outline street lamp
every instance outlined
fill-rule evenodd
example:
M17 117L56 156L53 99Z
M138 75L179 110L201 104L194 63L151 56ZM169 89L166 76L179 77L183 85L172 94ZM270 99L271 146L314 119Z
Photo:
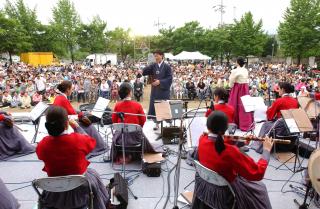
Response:
M274 48L275 44L273 42L272 45L272 55L271 56L273 60L274 52Z

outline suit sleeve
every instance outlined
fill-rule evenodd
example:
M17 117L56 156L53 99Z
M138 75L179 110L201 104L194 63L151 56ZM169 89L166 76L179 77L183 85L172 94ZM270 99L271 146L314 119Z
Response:
M230 162L234 165L233 166L238 174L246 179L250 181L259 181L263 179L266 170L268 165L268 161L266 159L262 158L256 163L253 159L246 155L242 153L236 148L234 146L233 150L234 149L232 153L235 155Z
M166 74L165 78L161 79L160 80L160 88L166 90L170 89L172 82L172 72L171 67L167 65L166 68Z

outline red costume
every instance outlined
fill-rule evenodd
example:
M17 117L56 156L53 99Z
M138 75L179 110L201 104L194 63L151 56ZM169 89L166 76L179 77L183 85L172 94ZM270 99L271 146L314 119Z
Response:
M279 118L281 117L281 113L280 110L296 109L299 108L299 105L297 100L296 99L289 96L285 96L275 100L271 107L268 108L267 113L267 118L268 120L272 120L275 118Z
M70 102L66 97L67 96L61 95L57 95L59 96L56 96L54 101L53 104L54 105L62 107L67 111L68 115L74 115L78 114L76 112L72 106Z
M234 112L235 112L233 107L231 105L227 104L215 104L214 106L214 110L221 111L225 113L227 115L228 119L228 123L233 123L234 121ZM207 117L211 114L212 110L213 109L208 109L205 115L205 117Z
M262 158L256 163L253 159L246 155L240 152L238 148L232 145L225 143L225 150L218 154L215 149L215 144L214 139L210 139L207 134L200 136L199 143L198 151L199 159L200 163L206 167L218 173L228 180L229 182L233 182L238 175L241 176L250 181L257 181L262 180L268 164L267 160Z
M87 161L86 156L94 149L97 141L89 136L76 133L71 134L66 134L55 137L51 136L47 136L43 138L36 148L36 152L39 159L43 161L45 165L43 171L47 172L48 176L53 176L76 175L81 175L85 173L89 164L91 164Z
M317 101L320 100L320 93L315 93L315 98Z
M141 104L135 101L128 100L124 100L124 101L117 102L114 108L114 111L117 112L129 113L136 114L140 114L145 115L143 108ZM146 117L144 116L126 115L125 113L124 120L125 123L134 124L139 124L142 128L146 120ZM112 113L112 122L115 123L121 123L121 120L118 115L114 113L113 115Z

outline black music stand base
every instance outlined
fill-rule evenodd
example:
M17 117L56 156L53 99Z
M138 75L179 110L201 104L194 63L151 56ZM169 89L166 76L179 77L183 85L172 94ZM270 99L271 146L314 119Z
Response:
M301 204L296 200L298 199L294 199L294 203L296 203L299 207L299 209L307 209L309 208L309 204L307 204L307 200L309 193L309 192L311 188L311 183L308 183L307 185L306 192L305 194L303 203Z

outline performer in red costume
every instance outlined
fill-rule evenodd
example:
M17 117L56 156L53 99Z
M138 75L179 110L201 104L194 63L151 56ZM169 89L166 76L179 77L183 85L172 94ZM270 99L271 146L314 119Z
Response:
M131 100L132 92L132 88L129 82L124 82L119 89L119 96L121 101L117 102L114 109L114 113L112 115L112 123L122 123L119 113L123 115L125 124L136 124L141 126L141 128L145 125L146 117L143 108L141 104L135 101ZM125 133L125 145L130 146L140 144L142 139L144 139L144 152L151 153L156 152L151 144L147 138L141 130L137 132ZM113 148L115 144L122 144L122 138L120 132L115 132L113 139L113 145L112 143ZM115 160L118 157L117 163L121 163L121 156L118 156L116 149L111 149L113 150L113 156ZM138 154L137 156L130 156L133 158L139 158ZM131 114L140 114L138 115L129 115Z
M266 187L260 180L262 180L268 165L271 150L273 143L271 139L267 138L264 143L264 150L263 154L257 163L252 158L240 152L237 147L224 142L223 135L228 127L228 118L222 111L215 111L207 118L207 127L210 133L202 135L199 140L198 154L199 162L204 166L216 172L227 180L231 185L235 192L236 204L236 208L241 209L245 209L249 208L254 209L271 209L271 205L269 199ZM221 187L210 184L196 175L196 179L194 193L195 197L192 206L193 209L207 209L211 208L228 209L232 207L233 197L230 191L227 187Z
M66 110L57 106L53 106L48 109L46 116L46 121L45 126L49 134L49 136L44 137L38 145L36 151L38 158L44 162L44 166L43 170L47 173L49 177L71 175L85 175L88 179L91 185L94 195L94 209L108 209L109 195L98 174L95 170L88 168L89 163L86 157L94 148L96 144L96 140L87 135L76 133L67 134L67 131L69 123L76 132L81 127L74 121L68 121L68 116ZM50 208L81 208L88 205L88 185L85 185L71 191L63 193L56 193L44 192L42 196L43 200L43 206Z
M103 153L104 153L107 148L102 137L95 127L92 125L90 120L81 112L79 112L78 116L81 133L85 132L86 133L90 136L96 140L96 146L94 150L90 153L88 157L91 157L99 155ZM58 94L55 99L53 103L54 106L58 106L63 108L67 111L68 115L76 115L77 113L72 106L70 102L67 98L67 96L70 96L73 90L72 89L72 83L69 81L63 81L63 82L59 84L57 88L58 90Z
M35 147L28 142L18 129L18 128L13 125L13 121L11 117L8 113L1 111L0 112L0 160L6 160L14 158L33 153L35 151Z
M224 112L227 116L228 118L228 123L233 123L234 121L234 109L231 105L227 104L228 100L228 95L227 91L223 88L216 88L214 92L213 91L214 101L214 106L209 108L206 113L205 116L208 117L211 113L213 110L220 111Z
M263 124L259 133L259 137L270 136L287 136L290 134L287 129L286 125L284 121L281 117L281 110L295 109L299 108L298 100L289 95L294 92L294 86L287 82L283 82L279 84L280 89L279 90L279 94L280 98L276 99L274 103L268 108L267 113L267 117L268 121ZM250 146L259 153L263 152L262 151L262 146L261 142L256 141ZM286 151L290 151L292 148L292 146L284 145L277 145L277 150Z

